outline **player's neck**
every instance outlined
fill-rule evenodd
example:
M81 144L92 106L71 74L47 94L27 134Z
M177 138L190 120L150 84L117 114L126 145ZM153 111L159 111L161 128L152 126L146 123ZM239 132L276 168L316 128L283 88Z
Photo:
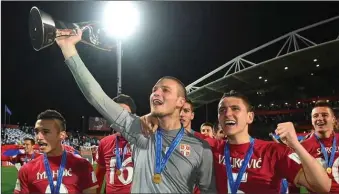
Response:
M249 143L250 141L250 135L246 132L247 133L243 132L241 133L240 133L233 135L227 136L228 142L231 144L242 144Z
M25 153L30 155L33 154L33 150L30 150Z
M325 138L329 138L332 134L333 133L333 129L331 130L329 130L325 132L320 133L316 131L315 134L321 139Z
M186 130L191 131L192 130L191 125L191 123L189 123L185 128Z
M180 121L179 116L175 114L173 114L171 115L165 116L161 118L159 118L159 124L160 128L161 128L165 130L176 130L180 128L181 128L181 125Z
M63 151L63 147L61 144L59 145L53 150L51 150L48 154L47 152L47 156L58 156L62 155Z

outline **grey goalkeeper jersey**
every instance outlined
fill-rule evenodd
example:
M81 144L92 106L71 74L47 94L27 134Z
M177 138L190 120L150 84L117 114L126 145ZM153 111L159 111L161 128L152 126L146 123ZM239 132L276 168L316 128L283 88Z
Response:
M129 113L117 104L110 98L105 93L86 67L79 56L77 55L70 58L65 61L72 73L80 89L88 101L111 123L113 128L120 132L133 146L134 171L131 192L134 193L192 193L194 185L198 186L202 193L216 193L212 152L210 146L204 141L198 139L191 135L185 133L177 148L174 150L161 174L162 176L162 181L159 185L152 182L152 178L155 172L155 134L146 139L141 133L141 122L139 117ZM162 151L164 156L164 154L180 129L163 132L163 144Z

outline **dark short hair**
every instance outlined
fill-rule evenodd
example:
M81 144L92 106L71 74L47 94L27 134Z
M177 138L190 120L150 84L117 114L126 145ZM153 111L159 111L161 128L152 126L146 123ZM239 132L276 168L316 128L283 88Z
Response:
M208 126L212 128L213 131L213 124L208 122L206 122L202 124L200 128L200 129L204 126Z
M35 140L31 138L27 137L22 140L26 141L30 141L33 146L35 144Z
M185 85L178 79L174 77L170 76L165 76L159 79L159 81L160 81L164 79L167 79L175 81L179 86L179 95L183 97L187 100L188 99L187 96L187 92L185 88Z
M224 93L220 101L227 97L232 97L241 99L245 104L248 111L249 112L253 112L253 107L250 102L248 98L244 95L234 90L229 91L231 92L225 93Z
M136 112L136 105L133 99L129 96L124 94L121 94L117 96L118 97L113 98L113 101L119 104L125 104L131 109L131 113L135 114Z
M194 112L194 108L195 110L193 102L189 99L186 99L186 103L190 104L191 107L191 111Z
M324 107L329 108L333 115L334 116L335 116L334 111L331 105L331 104L326 101L322 100L318 100L318 102L317 100L313 108L313 109L319 107Z
M66 121L64 117L59 112L55 110L51 110L49 109L47 110L46 110L42 112L37 116L37 120L59 120L61 123L61 131L65 131L66 129Z
M213 130L216 134L219 129L219 123L220 122L216 121L213 126Z

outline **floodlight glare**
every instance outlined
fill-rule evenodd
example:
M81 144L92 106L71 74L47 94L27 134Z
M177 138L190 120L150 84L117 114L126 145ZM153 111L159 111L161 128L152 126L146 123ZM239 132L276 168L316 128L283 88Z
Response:
M106 33L110 36L112 36L118 39L122 39L132 34L139 25L139 13L135 5L135 4L132 3L128 1L114 1L110 2L107 2L106 6L105 6L103 22L104 28Z

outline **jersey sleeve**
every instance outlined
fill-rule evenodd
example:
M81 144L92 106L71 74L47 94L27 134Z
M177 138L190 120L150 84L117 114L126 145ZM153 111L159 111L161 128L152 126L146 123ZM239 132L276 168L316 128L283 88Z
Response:
M20 157L22 156L18 155L14 157L10 157L9 159L9 163L10 162L13 164L19 163L20 161Z
M204 135L198 132L194 132L196 131L192 132L194 136L200 139L206 139L210 137L205 135Z
M211 148L213 150L217 148L220 142L224 141L222 140L218 140L214 138L212 138L206 135L204 135L198 132L194 132L193 135L197 138L203 140L207 142Z
M103 90L99 84L92 75L86 67L79 55L75 55L65 60L65 62L69 68L75 80L83 94L89 103L99 112L111 123L111 127L117 131L121 133L124 138L131 143L134 143L142 136L141 131L141 121L139 117L135 115L130 113L112 100Z
M106 144L106 141L103 141L106 139L102 139L104 140L101 140L99 145L98 148L97 153L98 155L97 162L100 166L105 167L105 163L104 152L104 147L105 145L103 144ZM115 141L115 137L114 139L111 140L114 141Z
M278 174L282 177L280 178L286 178L288 182L294 184L294 180L296 176L299 172L302 167L301 162L297 154L293 152L290 148L284 145L278 144L277 145L276 149L277 157L277 161L276 168L274 168L278 170Z
M25 164L19 171L18 174L18 179L17 179L14 191L14 193L19 194L27 194L29 193L28 182L28 170L29 170Z
M79 177L83 177L81 179L80 185L80 188L82 191L93 187L98 186L98 184L96 176L92 166L87 160L83 159L82 166L84 167L80 168L80 172L81 172Z
M202 161L199 168L198 175L198 186L200 190L201 193L216 193L216 187L214 170L213 163L213 155L210 146L206 143L208 142L203 142L203 150L201 158L202 156Z

